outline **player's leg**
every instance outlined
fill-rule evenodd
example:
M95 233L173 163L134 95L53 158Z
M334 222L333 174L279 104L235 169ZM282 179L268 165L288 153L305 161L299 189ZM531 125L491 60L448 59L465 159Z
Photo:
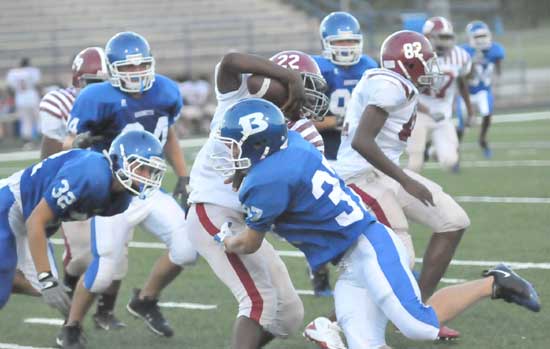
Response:
M491 124L492 117L494 105L493 95L491 91L483 90L478 92L480 100L479 108L482 119L479 140L479 144L483 151L484 157L488 159L492 158L492 151L488 144L487 139L487 134Z
M442 120L436 123L434 128L432 131L432 142L435 149L440 166L447 170L453 170L458 163L459 159L459 143L455 128L450 119Z
M189 210L186 225L190 241L199 253L208 263L217 276L231 291L239 304L239 310L233 330L232 341L232 349L257 349L272 336L268 332L274 331L274 325L278 308L276 291L270 279L269 265L270 261L265 259L262 254L265 249L263 244L257 252L247 255L228 254L213 240L212 236L219 232L219 228L223 223L228 221L232 222L235 231L244 228L244 220L241 212L210 204L192 204Z
M369 297L367 289L362 286L356 284L348 271L344 269L339 278L335 286L335 304L338 322L344 332L348 349L359 349L370 348L383 348L386 346L385 339L385 331L388 320L384 313L373 301L371 297Z
M457 119L457 123L456 132L459 142L461 144L464 133L465 126L464 119L464 112L465 106L463 100L460 96L457 96L453 105L455 114Z
M72 294L80 277L85 271L92 259L90 243L90 220L85 221L63 222L61 231L64 241L65 250L63 254L64 274L64 284L70 289L70 293Z
M8 301L12 292L12 288L16 271L17 261L17 257L16 240L9 223L9 211L14 205L15 199L7 186L0 189L0 309L2 309Z
M128 221L127 212L111 217L94 216L91 221L91 239L92 261L78 282L74 293L68 320L62 331L62 336L60 339L63 345L69 345L73 342L78 342L82 341L81 330L81 325L86 314L93 303L96 294L105 292L116 279L117 272L124 263L125 244L128 240L131 233L131 226ZM79 332L77 336L73 335L75 332Z
M426 147L426 143L429 138L429 135L434 122L432 118L427 114L418 112L413 130L407 142L407 147L406 149L409 157L407 167L408 168L416 172L420 172L424 163L424 152Z
M408 222L401 205L396 195L400 186L395 180L379 172L375 171L367 175L349 179L346 184L360 197L371 213L375 215L378 221L391 228L399 237L406 247L409 257L409 264L412 270L415 262L415 251L411 235L409 233L409 227Z
M407 218L431 228L433 232L429 243L424 254L419 283L422 294L422 299L426 299L432 294L447 268L466 228L471 224L467 214L453 198L444 192L440 186L419 174L406 170L407 174L427 187L432 194L435 206L429 206L425 205L405 191L401 186L396 194Z
M165 243L169 250L157 260L142 290L135 290L134 295L127 306L129 312L144 319L151 330L157 334L169 337L173 335L173 331L168 322L164 317L157 304L161 291L173 281L180 273L185 265L194 264L198 256L187 237L185 229L185 213L171 195L158 190L149 200L155 203L149 209L149 213L142 223L145 229L152 233Z

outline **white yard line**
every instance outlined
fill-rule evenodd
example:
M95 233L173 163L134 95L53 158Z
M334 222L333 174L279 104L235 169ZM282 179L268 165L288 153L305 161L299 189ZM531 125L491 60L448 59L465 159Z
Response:
M513 167L550 167L550 160L492 160L490 161L480 160L478 161L460 161L460 168L490 168ZM433 162L429 162L423 166L427 169L442 169L438 163Z
M521 269L546 269L550 270L550 263L517 262L504 261L487 261L465 260L452 260L451 265L470 266L493 266L499 263L504 263L509 265L514 268ZM165 245L160 243L138 242L130 242L130 247L139 248L165 249ZM294 250L277 250L278 254L283 257L291 257L304 258L304 254L300 251ZM50 239L51 242L56 245L63 245L63 239ZM422 263L422 259L418 258L416 260L417 263Z
M58 327L63 325L64 324L64 320L60 318L28 318L24 320L24 323L35 324L40 324L56 326Z
M197 303L177 302L161 302L157 304L161 307L172 308L181 308L195 310L212 310L217 308L218 306L214 304L201 304Z
M520 203L537 204L550 204L550 198L523 197L504 197L482 196L454 196L454 199L459 202L482 203L499 203L516 204Z
M24 346L16 344L6 343L0 343L0 349L55 349L57 348L47 347L42 347Z

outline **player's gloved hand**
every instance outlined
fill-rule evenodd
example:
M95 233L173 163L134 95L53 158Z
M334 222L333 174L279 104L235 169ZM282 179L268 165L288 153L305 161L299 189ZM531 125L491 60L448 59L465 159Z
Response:
M235 173L224 181L225 184L232 184L232 188L234 192L238 192L241 185L243 181L247 174L248 173L244 170L235 170Z
M292 77L289 81L287 86L288 90L288 99L281 109L286 117L294 121L300 119L301 115L300 111L306 99L305 93L304 84L302 77L299 72L293 71L289 71Z
M432 205L430 206L435 206L431 192L421 183L409 177L402 185L405 190L411 195L420 200L423 204L427 206Z
M67 293L66 287L61 283L53 276L51 272L43 272L38 275L38 279L41 285L41 289L40 291L45 302L52 307L58 309L66 318L69 314L69 312L71 301Z
M189 184L189 177L187 176L179 176L177 182L172 194L175 200L179 201L181 207L187 212L188 208L189 207L187 202L188 198L187 184Z
M79 148L84 149L88 148L94 144L97 143L104 141L106 139L104 135L93 135L91 131L87 131L76 135L76 136L73 141L72 147L75 148Z
M236 234L231 230L232 222L225 222L221 227L219 232L213 236L214 240L225 250L225 246L224 241L227 237L233 236Z

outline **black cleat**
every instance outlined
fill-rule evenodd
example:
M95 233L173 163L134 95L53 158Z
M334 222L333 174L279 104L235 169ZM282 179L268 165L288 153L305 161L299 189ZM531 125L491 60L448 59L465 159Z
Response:
M134 295L126 307L129 312L134 316L143 319L149 328L158 335L168 337L172 337L174 333L168 322L161 313L158 304L158 299L152 299L146 298L142 300L139 297L140 289L134 289L133 291Z
M68 349L85 349L86 347L87 341L84 335L83 330L79 323L75 325L67 325L63 326L61 331L56 340L57 345L61 348Z
M97 329L110 330L117 330L128 326L121 321L111 312L98 312L93 315L93 320Z
M315 297L330 297L334 294L331 289L329 278L329 269L325 266L319 269L318 271L310 273L310 277L314 292Z
M541 308L539 297L534 287L527 281L518 275L509 268L503 264L500 264L489 270L485 270L482 275L485 277L490 276L494 276L494 280L491 299L502 299L508 302L517 304L526 308L534 312L539 312Z

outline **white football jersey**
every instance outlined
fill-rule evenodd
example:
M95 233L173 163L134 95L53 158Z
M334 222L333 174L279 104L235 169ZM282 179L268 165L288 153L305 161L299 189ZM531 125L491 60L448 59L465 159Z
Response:
M226 110L233 104L242 99L252 97L248 90L247 81L250 74L243 74L241 77L241 84L238 89L227 93L220 93L216 85L215 91L218 104L210 126L210 135L207 141L198 154L193 165L190 175L190 182L191 192L189 198L189 202L194 203L209 203L244 212L241 204L238 198L238 193L234 192L231 184L224 184L225 178L220 171L214 169L215 162L209 155L219 151L227 150L219 147L226 147L213 138L218 129ZM289 122L288 127L292 130L299 132L302 136L322 152L324 152L324 144L322 138L313 124L310 120L302 119L295 122ZM215 81L217 81L217 65L215 73Z
M46 94L39 103L41 130L42 133L49 138L63 142L63 141L67 135L67 122L77 94L76 90L72 87L68 88L55 90Z
M437 89L433 90L427 90L420 95L419 102L429 108L431 116L438 121L441 119L449 119L452 117L453 103L458 90L458 78L468 75L471 69L471 59L468 53L462 48L458 46L453 46L455 47L443 56L439 57L437 61L443 77L442 81L438 85Z
M388 113L387 119L375 140L382 152L393 162L399 166L399 159L405 148L415 122L418 91L411 82L393 71L385 69L370 69L364 73L361 79L353 91L347 107L341 141L336 162L332 165L337 173L345 180L355 176L369 172L374 168L361 155L352 148L351 144L363 113L367 106L371 105L379 107Z

